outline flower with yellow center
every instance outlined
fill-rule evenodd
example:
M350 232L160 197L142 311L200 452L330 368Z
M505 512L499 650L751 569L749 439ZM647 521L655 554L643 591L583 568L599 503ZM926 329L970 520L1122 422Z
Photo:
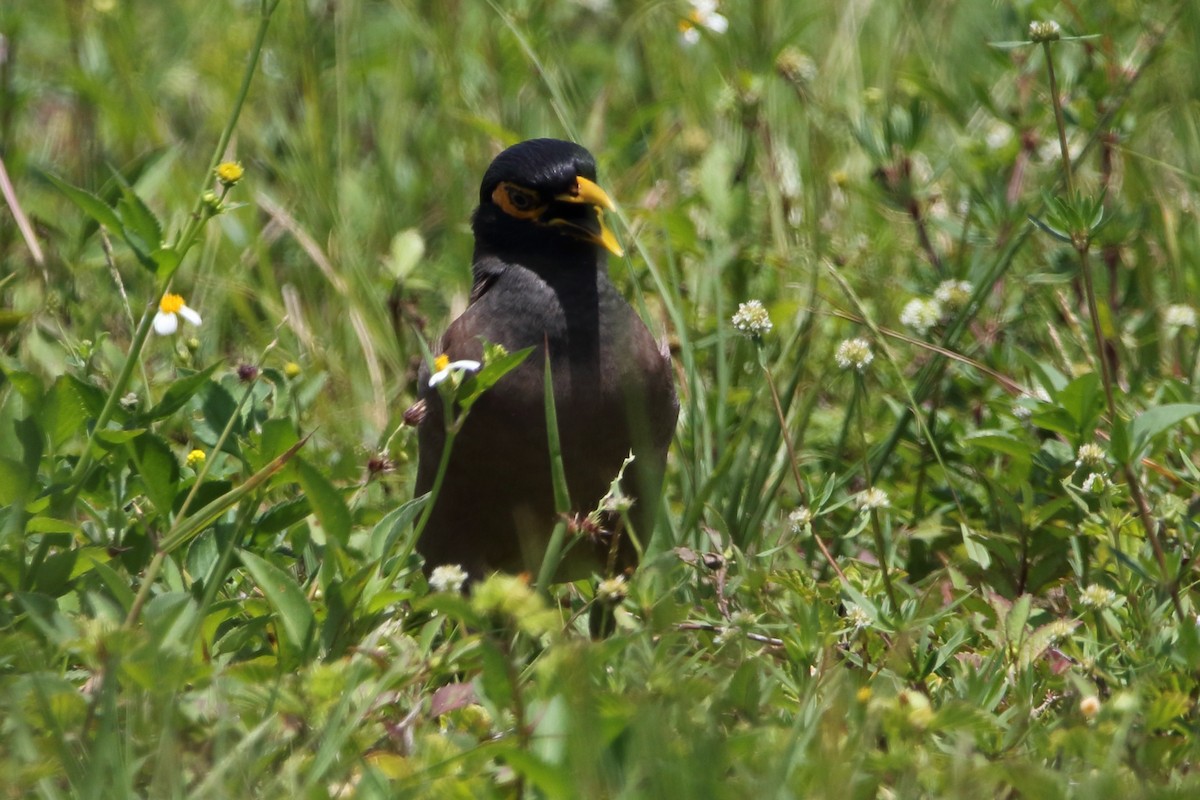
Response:
M198 327L203 321L197 312L186 305L181 295L166 292L159 303L159 310L154 317L153 326L156 333L160 335L171 335L178 330L180 316L185 321Z
M216 176L221 183L227 187L235 185L244 176L244 169L239 162L223 162L216 167L214 171Z
M482 367L481 362L473 360L459 360L451 362L447 354L441 354L434 359L434 373L429 379L429 387L435 387L456 372L476 372Z

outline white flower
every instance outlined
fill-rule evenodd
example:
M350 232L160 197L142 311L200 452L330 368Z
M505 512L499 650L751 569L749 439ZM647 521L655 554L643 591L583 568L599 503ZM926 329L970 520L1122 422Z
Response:
M872 361L874 357L868 340L861 338L843 340L839 345L835 354L835 360L840 368L847 369L853 368L862 373Z
M718 5L717 0L689 0L692 10L686 17L680 20L679 26L681 42L686 45L693 45L699 42L700 38L699 27L703 27L717 34L724 34L728 28L728 19L717 11Z
M791 511L787 517L792 533L801 533L810 525L813 519L813 513L807 506L800 506Z
M449 564L438 566L432 570L429 579L429 586L436 592L443 592L460 593L468 575L459 564Z
M153 322L154 331L160 335L171 335L178 330L180 316L185 321L195 326L199 326L202 321L201 317L197 312L186 305L182 296L177 294L165 293L160 301L159 310L155 315Z
M1102 609L1107 607L1113 603L1116 598L1115 594L1112 590L1097 584L1091 584L1081 594L1081 601L1084 606L1091 609Z
M913 329L919 335L924 335L939 322L942 316L942 307L938 301L918 298L914 298L905 305L900 314L900 320L902 324Z
M1061 29L1058 23L1052 20L1046 21L1032 21L1029 26L1028 32L1031 40L1036 43L1040 43L1050 41L1057 41L1061 35Z
M451 362L447 356L443 354L435 359L435 371L429 379L429 387L434 387L446 380L455 372L476 372L482 367L481 362L473 360L459 360Z
M1106 455L1104 449L1095 443L1085 443L1079 447L1077 454L1076 468L1084 467L1095 468L1104 464Z
M935 300L945 308L952 310L956 310L967 303L973 291L973 286L970 282L963 280L947 280L940 283L934 294Z
M858 507L862 510L867 511L886 508L890 507L890 500L886 492L876 487L872 487L863 491L858 494L856 500Z
M738 310L731 319L732 323L737 330L750 336L758 337L770 332L773 326L766 309L759 300L750 300L739 304Z
M1087 719L1092 719L1101 711L1101 702L1098 697L1091 695L1085 697L1080 700L1079 707L1081 714Z
M1167 306L1164 310L1163 317L1164 321L1167 326L1177 328L1184 327L1197 328L1197 312L1193 307L1182 304L1174 304Z
M1101 473L1092 472L1083 482L1081 486L1082 491L1088 493L1099 493L1106 487L1106 479Z
M624 576L618 575L613 577L600 581L596 590L596 599L603 602L614 603L619 602L625 598L627 594L627 589Z
M863 609L857 605L852 603L846 605L846 620L856 629L860 629L868 627L872 624L869 614Z

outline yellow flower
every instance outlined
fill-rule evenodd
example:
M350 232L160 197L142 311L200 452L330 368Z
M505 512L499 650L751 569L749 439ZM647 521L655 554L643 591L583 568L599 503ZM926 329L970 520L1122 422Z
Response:
M206 459L206 455L204 451L199 449L194 449L186 456L186 466L190 468L195 469L202 465Z
M287 362L284 366L284 372L285 376L291 379L297 378L302 372L301 366L295 362Z
M214 171L216 176L221 183L227 187L235 185L244 176L244 169L239 162L223 162L216 167Z
M153 319L153 326L156 333L160 335L169 335L174 333L178 330L180 317L192 325L199 326L203 320L197 312L186 305L181 295L170 293L165 293L160 302L160 308Z

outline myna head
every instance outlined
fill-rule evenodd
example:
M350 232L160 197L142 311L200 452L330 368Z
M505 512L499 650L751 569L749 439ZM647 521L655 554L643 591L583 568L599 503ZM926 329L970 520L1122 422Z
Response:
M604 210L614 210L614 203L597 184L595 160L589 151L573 142L551 139L532 139L509 147L495 158L484 175L480 190L480 203L473 220L475 235L486 246L551 249L560 248L567 242L584 242L602 247L619 256L624 253L603 218Z

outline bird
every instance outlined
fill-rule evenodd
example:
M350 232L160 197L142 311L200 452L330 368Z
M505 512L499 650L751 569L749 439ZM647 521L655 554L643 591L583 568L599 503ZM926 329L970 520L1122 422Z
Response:
M624 254L603 216L616 207L597 181L596 160L586 148L569 141L539 137L510 146L494 158L483 177L471 227L475 238L471 292L466 310L447 327L435 348L440 361L481 361L484 342L503 346L509 353L532 347L532 353L475 401L454 440L444 478L416 547L429 571L440 565L459 565L473 582L497 571L537 575L553 530L562 517L556 510L545 414L545 362L550 363L564 474L571 503L568 529L579 536L567 549L554 581L574 580L609 569L631 570L638 554L617 513L586 517L604 499L630 453L633 457L620 481L621 495L633 501L627 516L642 544L651 535L659 509L664 470L679 411L669 350L658 342L608 277L607 256ZM418 399L408 414L417 419L418 467L413 494L418 498L432 489L447 437L444 405L426 364L418 373Z

